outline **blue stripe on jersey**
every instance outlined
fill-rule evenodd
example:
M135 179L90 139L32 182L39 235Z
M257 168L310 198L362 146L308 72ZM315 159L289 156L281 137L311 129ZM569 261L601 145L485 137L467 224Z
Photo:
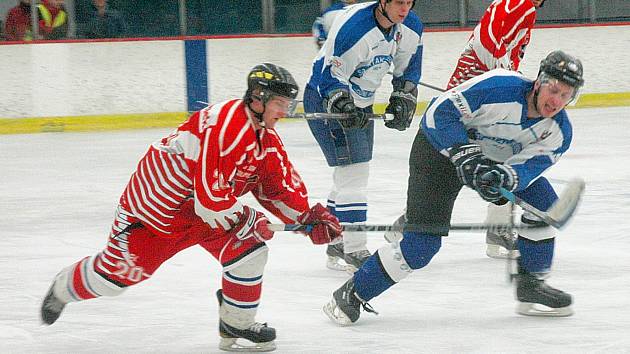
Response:
M405 70L403 76L399 79L403 81L410 81L418 84L420 80L422 72L422 68L421 66L422 62L423 46L420 44L410 60L408 65ZM411 10L402 25L409 28L419 36L422 37L423 30L424 26L417 14ZM391 81L393 83L396 78Z
M526 93L532 89L533 82L525 81L520 77L511 75L507 76L501 75L496 75L476 83L462 92L472 112L478 111L482 104L488 104L514 102L520 103L525 107L527 107Z
M422 72L422 61L423 47L421 44L417 49L417 50L413 55L410 60L408 65L402 77L400 78L394 78L392 81L392 85L394 82L394 80L401 80L404 85L404 81L410 81L416 84L418 84L420 80Z
M429 105L425 113L421 122L423 130L428 140L435 149L440 151L459 144L464 144L468 142L468 137L464 125L460 120L461 114L452 101L448 99L439 104L433 116L439 116L439 122L436 122L436 127L430 128L427 124L426 116L432 106L436 101L435 97Z
M562 154L566 152L569 148L572 140L572 126L570 122L567 114L565 110L563 109L553 118L558 124L564 138L563 142L560 148L554 151L557 154Z
M333 54L335 56L340 56L354 46L362 37L376 26L376 21L373 15L373 10L377 4L372 5L359 10L348 19L340 28L335 38L335 44Z
M528 185L554 163L549 156L539 155L527 160L525 163L512 165L511 166L516 172L518 176L519 180L518 185L515 191L521 191L529 186Z

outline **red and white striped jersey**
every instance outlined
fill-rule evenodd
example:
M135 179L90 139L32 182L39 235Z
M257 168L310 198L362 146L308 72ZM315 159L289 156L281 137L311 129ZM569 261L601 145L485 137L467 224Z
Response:
M255 130L254 118L241 100L228 100L208 107L192 115L170 135L153 143L138 164L120 200L121 206L157 234L168 235L184 226L178 221L177 215L183 203L194 198L195 213L213 228L230 229L238 220L244 208L237 198L251 191L263 207L287 223L294 222L299 214L308 210L307 192L301 178L290 162L280 138L274 129Z
M447 89L454 87L471 78L493 69L500 68L517 71L525 52L526 47L529 43L532 29L536 20L536 9L531 0L495 0L490 5L475 28L449 82Z

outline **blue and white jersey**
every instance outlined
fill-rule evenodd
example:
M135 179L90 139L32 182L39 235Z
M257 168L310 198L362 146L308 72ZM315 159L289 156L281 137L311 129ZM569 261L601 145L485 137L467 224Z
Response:
M568 150L572 139L572 127L565 110L561 110L554 118L528 118L527 95L533 88L533 82L518 73L502 69L495 69L468 81L433 99L422 118L422 128L430 143L443 154L447 155L446 149L457 144L472 142L479 144L484 154L491 159L511 166L518 175L519 184L515 190L522 190L547 169L558 161L561 155Z
M321 97L327 97L331 91L342 88L349 89L357 107L362 108L373 105L375 93L381 83L382 79L393 65L393 81L410 81L418 84L421 76L422 44L423 25L417 15L411 10L403 23L394 25L386 36L378 27L374 12L378 4L374 1L352 5L346 8L334 22L327 40L315 59L313 63L312 73L307 85L318 91Z
M327 38L331 27L335 19L340 12L344 9L345 3L341 2L336 2L323 11L321 15L317 17L313 24L312 29L313 37L319 42L324 42Z

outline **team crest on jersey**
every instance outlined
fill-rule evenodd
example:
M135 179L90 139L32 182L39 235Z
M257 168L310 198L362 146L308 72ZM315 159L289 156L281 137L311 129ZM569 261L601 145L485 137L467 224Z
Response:
M548 130L545 130L541 135L539 139L539 141L541 141L547 138L551 135L552 135L552 132Z

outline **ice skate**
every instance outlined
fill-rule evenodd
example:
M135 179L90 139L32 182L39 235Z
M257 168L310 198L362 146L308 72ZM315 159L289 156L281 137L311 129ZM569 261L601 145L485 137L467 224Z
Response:
M488 230L486 236L486 256L497 259L515 259L519 256L519 252L517 249L517 233L507 228Z
M327 256L327 260L326 267L332 270L343 271L347 269L344 259L344 250L342 242L335 244L328 244L326 251Z
M351 278L333 293L333 297L323 308L324 313L334 322L342 326L350 325L358 320L360 316L360 311L361 307L368 312L378 314L368 303L359 298L354 289L354 279Z
M220 319L219 322L219 333L221 338L219 346L220 350L235 352L266 352L276 350L275 344L276 332L274 328L268 326L267 323L260 323L256 322L244 329L239 329L229 325ZM220 288L216 293L220 306L223 300L222 291Z
M42 303L41 308L41 318L44 324L49 325L53 324L60 316L66 304L55 296L53 289L55 285L55 282L53 282L48 291Z
M350 274L354 274L367 260L372 254L367 250L360 250L353 252L344 254L344 260L347 265L345 270Z
M573 315L573 311L571 307L572 301L571 295L554 288L546 284L544 280L538 275L533 273L529 273L520 268L516 277L516 293L518 302L517 311L520 315L535 316L561 317Z

